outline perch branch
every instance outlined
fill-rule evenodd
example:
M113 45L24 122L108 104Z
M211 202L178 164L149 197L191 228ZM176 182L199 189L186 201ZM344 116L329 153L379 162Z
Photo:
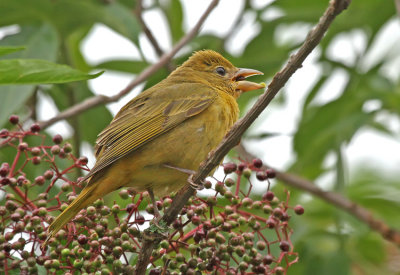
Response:
M308 34L305 41L297 53L291 56L288 62L282 70L275 75L267 89L259 98L255 104L245 116L236 123L234 125L216 149L210 152L206 160L202 162L197 172L194 174L192 179L195 184L199 185L208 175L222 160L229 150L239 143L241 137L244 132L269 104L275 96L293 74L301 67L304 60L318 44L334 19L339 14L350 5L351 0L332 0L318 23ZM162 218L165 223L169 225L173 222L189 198L194 195L195 191L187 183L178 193L175 197L171 205L166 211ZM143 274L147 267L150 259L151 251L155 248L156 243L152 237L153 233L146 231L142 234L145 236L136 267L136 274Z

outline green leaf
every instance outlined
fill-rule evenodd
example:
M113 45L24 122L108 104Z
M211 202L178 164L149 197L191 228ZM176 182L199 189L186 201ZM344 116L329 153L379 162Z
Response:
M42 59L55 62L57 54L56 54L59 44L58 36L54 28L47 24L38 24L40 25L22 26L20 32L16 34L7 36L0 41L1 46L11 47L12 46L20 47L20 45L25 45L26 49L23 51L15 52L1 58L8 61L8 59L29 58ZM2 108L0 108L0 125L4 125L10 114L15 113L22 107L28 98L30 98L34 90L34 86L30 85L8 86L0 86L0 101L2 104Z
M184 34L183 27L183 11L181 2L178 0L171 0L166 3L165 4L163 8L165 10L170 29L172 37L172 42L174 43L178 41Z
M0 46L0 56L9 54L15 52L20 51L25 49L25 47L23 46Z
M4 59L31 58L48 60L49 61L55 61L57 56L57 51L60 43L55 29L51 25L47 24L35 24L33 25L22 25L19 33L13 35L7 36L4 39L0 40L0 46L10 47L15 46L20 47L20 45L24 45L25 51L15 52L1 58Z
M384 263L385 259L386 253L382 240L382 238L376 234L367 233L369 234L364 234L360 236L357 238L355 246L356 246L357 250L364 259L366 262L373 263Z
M47 22L57 29L61 36L65 37L79 29L85 27L101 22L132 41L137 42L140 31L140 27L135 18L133 13L129 9L115 1L110 4L99 1L89 0L85 1L75 0L60 0L56 1L40 0L33 1L27 0L3 0L0 7L0 26L15 24L39 22Z
M91 75L82 72L65 65L57 64L43 60L29 59L16 59L12 60L0 60L0 85L21 84L38 84L61 83L83 80L95 78L102 74L103 72Z
M135 17L133 12L124 6L115 1L108 5L104 7L104 17L100 18L99 17L100 21L104 23L113 29L129 39L135 43L138 43L139 35L141 29Z

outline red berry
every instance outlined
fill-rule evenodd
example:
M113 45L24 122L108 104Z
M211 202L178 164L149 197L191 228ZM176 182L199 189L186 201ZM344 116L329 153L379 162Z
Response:
M128 204L126 208L126 210L128 213L132 213L131 212L136 210L137 208L137 206L135 204L131 203L132 204Z
M37 156L36 156L32 158L32 162L35 166L36 165L40 164L41 160L41 158Z
M265 181L268 177L268 175L263 171L258 171L256 174L256 178L260 181Z
M11 115L9 118L10 123L14 124L14 125L18 123L19 121L19 117L16 115Z
M276 171L272 169L267 169L266 172L268 176L268 178L275 178L276 176Z
M223 163L224 172L225 174L229 174L236 171L237 167L238 166L234 163L225 163L224 165Z
M17 183L18 185L22 185L26 180L27 179L23 176L19 176L17 179Z
M18 145L18 149L21 151L25 151L28 147L28 144L24 142L23 142Z
M58 155L61 159L67 158L66 157L66 151L65 153L64 149L60 149Z
M257 159L253 159L253 166L257 168L261 168L263 164L261 159L255 158Z
M21 216L17 211L16 213L12 213L10 217L11 219L12 220L16 222L20 220L21 220Z
M272 229L273 227L274 229L277 223L274 219L270 218L269 217L266 223L268 228Z
M282 217L283 213L282 209L280 208L275 208L273 211L273 215L277 218L278 218Z
M298 205L294 207L294 210L297 215L301 215L304 214L304 208L300 205Z
M195 215L191 217L191 222L195 225L199 225L201 222L201 220L199 216Z
M263 260L263 264L268 265L270 265L273 261L273 257L271 255L267 255L263 258L262 262Z
M32 149L31 147L31 152L33 156L39 156L41 152L41 149L38 147L33 147Z
M78 240L77 238L79 244L83 245L87 243L88 241L88 239L86 235L81 234L81 235L78 236Z
M63 141L63 137L59 134L57 134L52 138L54 139L52 139L55 144L59 144Z
M196 231L193 237L194 241L197 243L199 243L201 239L205 238L205 234L204 230L201 229L201 230Z
M274 198L274 193L271 191L266 191L268 192L264 194L262 198L264 199L262 200L272 201Z
M78 160L78 164L81 165L87 165L88 161L88 158L85 156L81 156Z
M9 168L9 164L5 162L3 163L2 164L0 168L0 176L5 177L8 175L10 169Z
M11 183L11 182L10 178L6 177L5 177L1 179L0 182L1 185L7 185Z
M39 132L41 129L40 125L36 123L35 123L31 125L30 130L35 133L35 132Z
M1 138L5 138L8 137L9 133L10 132L6 129L2 129L0 132L0 136Z
M282 216L280 218L281 221L288 221L290 217L287 212L283 212Z
M288 242L286 241L281 241L279 246L282 251L284 252L288 252L290 248L290 246Z
M244 163L240 163L238 166L238 170L241 172L248 166Z
M210 189L212 187L212 183L208 180L206 182L205 180L204 186L206 189Z
M56 155L60 153L60 149L59 145L53 145L51 148L51 153L54 155Z
M44 175L43 175L45 179L49 180L53 177L54 173L52 170L48 170L46 171L45 171Z
M35 183L40 186L44 184L45 182L45 178L43 176L39 176L35 178Z
M144 224L145 220L143 215L139 214L137 215L135 220L137 224L142 225Z

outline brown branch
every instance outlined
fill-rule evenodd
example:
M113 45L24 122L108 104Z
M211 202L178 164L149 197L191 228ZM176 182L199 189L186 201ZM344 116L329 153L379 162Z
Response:
M164 66L174 57L176 53L192 40L197 34L210 13L218 4L219 0L213 0L199 20L190 32L189 32L175 45L171 51L163 55L158 62L148 67L123 89L118 94L111 96L97 95L87 99L82 102L68 108L49 120L39 122L40 127L43 129L61 120L63 120L79 114L87 110L103 104L117 101L123 96L132 90L132 89L152 75Z
M143 5L142 0L138 0L136 4L135 13L136 17L140 24L145 34L150 42L156 53L159 58L164 54L164 52L161 48L158 42L149 28L145 22L142 15L143 11ZM168 71L171 72L175 69L175 66L169 60L165 66Z
M155 38L153 34L146 24L144 20L142 15L143 9L143 5L142 0L138 0L136 4L135 14L145 34L149 40L155 51L158 57L161 57L164 53L159 44Z
M400 232L389 227L384 221L374 218L372 213L363 207L337 193L323 190L310 181L293 174L281 172L274 169L276 172L276 177L286 185L300 189L312 194L331 204L340 208L352 215L369 226L373 230L379 233L386 239L400 246ZM254 159L255 156L248 152L243 145L237 146L237 150L241 158L248 160ZM267 165L263 165L263 169L272 168Z
M239 143L241 137L245 131L269 104L275 96L297 69L301 67L304 60L318 44L336 16L344 10L350 4L351 0L332 0L327 9L315 27L308 34L305 41L297 53L291 56L288 62L282 70L275 75L264 94L260 96L256 103L244 117L236 123L227 134L222 142L218 145L216 149L210 152L206 160L202 162L197 172L193 175L192 179L195 184L199 185L217 165L221 162L223 158L233 147ZM161 220L169 225L174 221L189 198L194 195L195 191L187 183L178 193L175 197L171 205L166 211ZM151 237L157 234L146 231L142 234L145 236L137 265L136 274L144 274L143 272L147 266L150 258L143 255L150 255L156 244Z
M398 15L400 15L400 0L394 0L395 2L395 4Z

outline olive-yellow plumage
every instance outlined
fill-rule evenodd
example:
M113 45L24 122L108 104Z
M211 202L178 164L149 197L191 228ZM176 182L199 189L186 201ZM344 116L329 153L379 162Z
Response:
M79 195L55 220L48 228L49 239L79 212L83 208L109 193L122 187L133 187L136 191L152 190L157 197L167 195L183 186L189 175L182 170L196 170L209 152L219 144L228 130L238 118L239 110L236 99L242 92L262 88L266 86L243 80L248 76L262 73L249 69L238 69L218 53L210 50L195 52L183 65L179 67L165 79L142 93L124 106L110 123L99 135L95 145L96 164L86 177L88 184Z

